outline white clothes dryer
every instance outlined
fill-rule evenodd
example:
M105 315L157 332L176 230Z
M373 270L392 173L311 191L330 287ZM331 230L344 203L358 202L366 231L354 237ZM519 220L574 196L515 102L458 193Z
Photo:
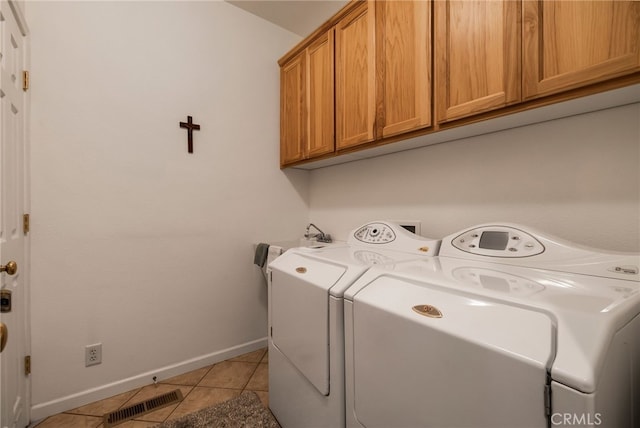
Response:
M287 251L270 265L271 273L269 284L269 407L283 428L324 427L338 428L345 426L343 292L371 266L376 265L392 269L395 263L415 259L435 259L441 241L424 238L409 232L396 224L380 221L367 224L353 231L346 243L329 245L322 248L298 248Z
M424 267L420 261L399 263L392 272L371 268L345 294L345 336L347 427L439 427L510 427L593 426L631 428L640 426L640 255L596 252L516 225L481 225L444 238L440 249L439 270Z

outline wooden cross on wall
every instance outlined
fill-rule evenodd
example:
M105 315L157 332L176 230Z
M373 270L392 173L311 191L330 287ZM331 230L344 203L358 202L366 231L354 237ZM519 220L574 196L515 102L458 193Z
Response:
M193 131L196 130L200 130L200 125L196 124L194 124L192 120L192 116L188 116L188 121L186 122L180 122L180 128L186 128L188 132L188 153L193 153Z

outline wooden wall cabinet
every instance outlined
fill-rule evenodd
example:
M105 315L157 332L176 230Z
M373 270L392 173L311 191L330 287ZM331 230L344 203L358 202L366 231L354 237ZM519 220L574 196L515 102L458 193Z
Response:
M329 31L313 35L303 51L281 63L281 166L319 157L332 152L359 146L384 138L427 127L432 125L432 92L431 1L404 1L364 1L352 3Z
M281 66L280 76L280 165L284 166L305 159L306 135L306 88L306 52L301 52L286 63Z
M523 0L523 47L523 69L524 75L523 84L524 98L529 99L560 92L640 71L640 1L620 1L616 0L604 1L541 1Z
M431 73L431 1L363 1L336 24L336 150L362 145L383 138L430 126L432 122Z
M308 97L308 130L308 151L307 156L310 158L333 152L335 148L334 123L334 30L331 29L312 43L306 50L308 69L307 89Z
M343 18L336 25L336 127L336 149L340 150L373 141L375 137L374 131L375 121L375 9L372 2L365 1L360 3Z
M281 72L281 166L297 165L309 159L326 158L411 137L534 108L640 82L640 1L606 0L498 0L354 0L280 60Z
M435 47L437 120L441 123L501 108L520 101L521 97L520 88L521 73L520 64L521 29L520 24L521 3L517 1L464 1L440 0L434 2L435 34Z
M431 1L376 1L376 58L377 92L376 137L384 138L427 127L432 124L432 80L431 69L432 65L431 30Z
M318 38L300 53L281 65L281 150L280 162L281 166L333 152L335 148L334 140L334 30L332 28Z

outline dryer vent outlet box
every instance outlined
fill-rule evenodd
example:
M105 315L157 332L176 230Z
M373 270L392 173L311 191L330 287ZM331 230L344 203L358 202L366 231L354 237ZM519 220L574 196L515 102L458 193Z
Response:
M398 224L405 229L417 235L421 235L421 222L419 221L398 221L392 220L393 222Z

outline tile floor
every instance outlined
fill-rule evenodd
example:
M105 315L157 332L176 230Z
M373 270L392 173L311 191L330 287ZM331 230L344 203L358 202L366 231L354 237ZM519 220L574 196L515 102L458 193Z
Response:
M264 348L253 352L193 371L115 396L52 416L35 425L38 428L60 428L81 427L92 428L103 427L102 418L104 414L173 390L179 387L184 398L180 403L163 408L118 425L118 428L150 428L161 422L179 417L233 398L246 391L254 391L268 409L268 350Z

